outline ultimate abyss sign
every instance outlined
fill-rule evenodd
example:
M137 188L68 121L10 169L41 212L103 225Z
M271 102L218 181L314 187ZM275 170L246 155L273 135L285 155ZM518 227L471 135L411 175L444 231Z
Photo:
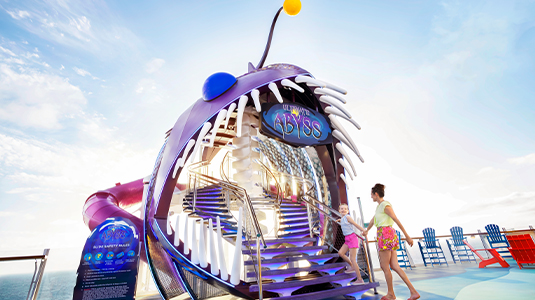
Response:
M140 244L139 241L139 235L134 224L129 219L117 217L107 219L99 225L92 231L85 244L80 263L77 273L78 273L76 284L73 294L73 300L84 300L117 299L131 300L135 299L135 292L138 269Z
M324 116L317 112L297 103L283 103L279 104L265 103L262 106L260 133L297 147L327 144L332 143L332 133L329 124Z

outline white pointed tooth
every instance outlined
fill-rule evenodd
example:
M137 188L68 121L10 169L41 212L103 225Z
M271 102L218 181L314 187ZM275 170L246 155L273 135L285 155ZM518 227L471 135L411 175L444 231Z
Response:
M225 109L222 109L218 114L214 123L214 126L212 130L212 135L210 136L210 140L209 147L213 147L216 135L220 125L226 116L227 112Z
M355 148L343 134L343 133L336 129L334 129L332 133L333 137L337 138L340 141L346 145L356 154L357 154L357 150Z
M176 218L175 225L175 232L173 245L176 247L178 247L180 243L179 230L180 219L180 215L178 213Z
M238 285L240 282L240 269L242 266L242 226L243 208L239 207L237 231L235 246L234 258L232 262L232 266L230 280L231 284Z
M347 160L351 167L354 174L356 175L356 171L354 165L350 159L349 156L343 147L341 143L337 143L335 147L343 156L345 160Z
M209 250L210 258L211 270L211 274L215 275L219 275L219 267L216 249L213 226L213 221L210 217L209 222L209 230L208 230L210 245Z
M227 113L225 121L224 129L226 130L228 126L228 125L231 115L234 111L237 105L235 104L237 103L231 103L227 111Z
M345 114L336 108L332 106L327 106L324 111L329 114L333 114L342 118L343 118L353 124L356 128L360 130L361 128L359 124L353 119L352 118L348 118Z
M259 112L261 111L261 108L259 96L260 94L259 90L255 89L254 88L251 92L251 96L253 99L256 111Z
M194 149L190 158L190 163L194 161L197 154L202 144L202 141L210 129L212 125L210 122L205 122L197 138Z
M359 152L356 146L351 137L347 132L345 129L339 122L334 115L329 115L329 119L331 120L331 124L343 134L346 138L353 148L354 151L362 162L364 162L364 161Z
M167 219L166 230L167 235L171 235L172 233L171 220L172 222L171 217L174 213L175 212L169 212Z
M192 223L192 234L191 253L191 262L194 264L198 265L199 263L199 248L197 236L197 227L198 227L195 220L193 218Z
M299 83L303 83L303 82L310 86L311 85L313 86L326 87L326 84L323 82L308 76L307 76L300 75L295 78L295 82Z
M351 170L347 164L344 160L345 159L339 158L338 162L339 162L346 171L349 175L351 178L351 180L354 180L354 177L351 171Z
M332 97L325 95L321 96L320 96L319 100L322 102L333 106L344 113L348 118L350 118L352 117L350 113L342 107L339 101Z
M298 85L291 81L287 79L283 79L281 82L281 85L288 87L289 87L298 91L301 93L304 93L304 89Z
M208 264L206 256L206 244L204 223L204 219L200 219L201 224L200 228L199 241L199 260L200 266L205 269L208 265Z
M218 216L216 217L217 223L217 231L218 251L219 257L220 271L221 279L225 280L226 282L228 279L228 273L226 265L225 254L223 248L222 231L221 233L220 217Z
M188 231L189 218L186 218L184 226L184 234L183 236L184 240L183 246L184 250L184 254L187 255L190 253L190 249L189 230Z
M347 93L348 92L344 89L333 84L332 84L322 81L323 82L324 82L326 86L325 87L340 93L346 95Z
M269 88L273 93L276 97L279 102L279 103L283 103L283 99L278 89L277 85L273 82L271 82L268 86Z
M236 126L236 130L237 134L236 135L237 137L241 137L242 132L242 128L243 113L246 105L248 101L248 97L244 95L243 94L240 98L238 105L237 119Z
M327 89L319 88L314 89L314 91L315 94L324 95L330 96L336 99L345 104L348 102L343 98L343 97L338 94Z
M191 139L189 140L187 144L182 155L177 161L173 174L174 174L173 178L176 178L179 168L184 166L185 160L189 152L195 143L195 140Z
M346 189L349 189L349 186L347 181L344 175L345 174L340 173L340 177L344 182L346 186Z

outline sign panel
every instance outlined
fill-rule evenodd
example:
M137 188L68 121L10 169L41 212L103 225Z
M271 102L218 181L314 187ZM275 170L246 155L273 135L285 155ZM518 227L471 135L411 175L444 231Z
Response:
M93 230L86 242L82 255L77 273L77 280L73 295L73 300L125 299L126 300L135 299L135 291L139 260L139 252L140 248L139 235L135 226L129 219L117 217L107 219Z
M281 103L277 104L269 103L263 103L262 107L260 133L296 147L317 145L328 144L332 143L332 132L329 124L323 115L303 105L296 103Z

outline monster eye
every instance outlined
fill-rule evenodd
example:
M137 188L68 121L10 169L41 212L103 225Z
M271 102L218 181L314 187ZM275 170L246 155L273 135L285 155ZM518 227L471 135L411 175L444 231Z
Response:
M213 74L208 77L204 83L202 91L204 101L210 101L225 93L228 90L237 82L237 79L232 75L228 73L223 72L219 72Z

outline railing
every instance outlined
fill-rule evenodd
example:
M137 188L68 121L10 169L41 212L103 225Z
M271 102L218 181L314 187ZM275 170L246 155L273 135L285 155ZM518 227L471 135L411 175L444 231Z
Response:
M338 224L338 218L343 217L340 213L317 199L313 195L314 189L315 191L314 185L311 181L304 178L281 172L271 170L259 160L255 158L254 162L260 165L265 172L266 175L270 175L275 181L277 185L284 178L302 183L305 190L304 195L298 200L305 202L307 205L307 209L309 216L310 236L312 237L317 234L313 232L315 225L310 223L312 216L312 211L322 213L326 219L332 222L331 224ZM367 268L371 274L372 272L367 247L362 247L363 250ZM322 238L321 233L316 235L321 238L323 242L327 244L335 250L340 251L335 246L331 244L326 240ZM287 191L282 191L281 187L277 186L278 195L282 195L287 193ZM370 278L370 282L374 282L374 276L364 272ZM358 234L356 234L359 239L365 241L364 237ZM270 185L264 188L268 191L270 191ZM269 183L269 177L265 181ZM280 201L282 201L281 197Z
M203 161L191 165L188 169L189 173L188 182L188 190L193 192L193 201L192 205L193 211L198 210L202 212L202 209L196 208L197 189L203 186L212 185L216 185L222 188L225 193L225 197L229 211L232 214L230 210L230 201L228 193L232 193L236 198L241 200L245 213L246 226L244 231L248 249L252 250L251 244L253 239L256 241L258 271L255 266L255 274L256 272L260 292L258 293L262 296L261 279L260 244L263 244L263 248L267 248L259 223L252 205L252 202L245 189L232 183L226 177L226 180L222 180L205 174L208 170L209 162ZM222 170L224 169L222 164L221 166ZM252 256L254 261L254 255L250 255ZM223 171L220 174L224 175Z
M259 289L259 299L263 299L261 260L260 241L261 240L264 248L267 248L264 238L262 233L250 198L246 192L246 190L232 183L229 178L229 174L224 173L226 168L230 174L230 161L229 152L227 152L224 157L220 166L220 176L230 185L238 187L243 190L243 194L239 195L234 192L233 193L238 199L241 195L245 199L244 204L246 215L246 224L245 229L246 235L246 243L245 245L251 254L250 256L253 262L253 267L256 277ZM256 262L253 254L253 248L251 245L252 236L251 228L255 228L256 244ZM226 199L229 198L227 193Z
M0 257L0 262L5 261L30 260L35 259L35 267L34 272L30 286L27 296L26 300L33 300L37 299L37 297L47 260L50 249L45 249L42 255L23 256L9 257ZM38 268L37 263L40 258L41 261Z

